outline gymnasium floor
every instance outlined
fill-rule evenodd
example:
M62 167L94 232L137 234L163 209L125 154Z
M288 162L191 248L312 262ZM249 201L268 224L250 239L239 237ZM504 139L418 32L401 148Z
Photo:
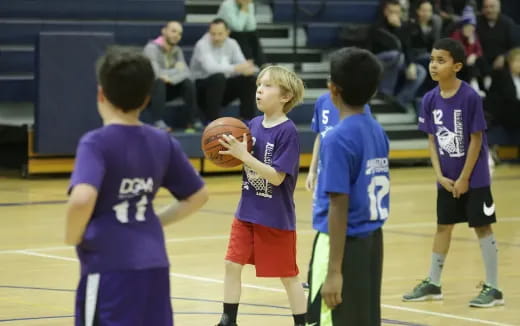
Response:
M520 325L520 209L517 203L520 198L520 166L501 165L497 168L493 188L499 221L494 228L499 243L499 283L505 294L506 306L488 309L474 309L467 306L468 301L478 293L477 285L485 278L478 245L473 232L462 224L456 228L443 276L443 290L445 298L443 302L403 303L400 299L402 294L427 275L435 220L435 188L432 168L401 168L392 170L391 207L390 217L385 227L385 255L382 303L383 325ZM78 277L78 263L73 249L63 244L66 178L40 178L28 180L0 177L0 325L72 325L74 291ZM223 260L231 220L239 198L240 176L206 177L212 198L200 213L167 229L166 234L171 263L172 296L176 326L215 325L221 311ZM239 325L253 326L269 324L273 326L292 325L288 303L278 279L256 279L253 268L247 267L243 276L244 289L239 314ZM298 258L302 279L305 279L314 232L311 228L311 195L302 187L306 174L301 174L295 195L298 224ZM159 206L171 200L167 192L161 192L155 204Z

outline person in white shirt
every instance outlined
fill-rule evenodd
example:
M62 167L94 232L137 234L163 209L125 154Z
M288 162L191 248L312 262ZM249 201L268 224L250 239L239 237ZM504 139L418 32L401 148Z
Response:
M255 73L259 70L251 60L246 60L237 42L229 37L230 31L225 20L217 18L210 23L208 32L196 43L190 65L192 73L196 83L198 103L207 121L211 121L219 117L219 112L222 106L226 106L236 98L240 99L240 118L248 120L254 116L256 111L255 97L256 87Z
M265 63L265 58L257 31L257 24L255 14L255 8L253 0L225 0L221 3L216 17L222 18L227 24L231 31L230 37L235 39L239 44L244 55L248 59L252 59L255 64L260 67Z

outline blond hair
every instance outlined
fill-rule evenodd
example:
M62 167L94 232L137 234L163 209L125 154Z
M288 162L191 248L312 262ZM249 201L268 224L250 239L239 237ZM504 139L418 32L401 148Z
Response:
M511 65L515 59L519 56L520 56L520 47L516 47L509 51L507 58L507 61L509 65Z
M288 102L284 104L283 110L284 114L289 112L298 104L303 102L304 90L304 85L302 80L293 72L284 67L280 66L273 65L264 68L258 75L257 80L257 84L263 76L267 73L269 73L269 78L271 82L275 84L281 89L282 95L286 95L290 94L292 97Z

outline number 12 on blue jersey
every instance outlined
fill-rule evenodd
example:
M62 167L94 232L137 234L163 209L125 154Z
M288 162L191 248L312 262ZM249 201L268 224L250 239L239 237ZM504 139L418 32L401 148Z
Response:
M384 175L373 175L367 189L370 203L370 220L374 221L377 220L383 220L388 218L389 212L388 208L382 206L383 200L389 193L390 188L390 184L388 176Z

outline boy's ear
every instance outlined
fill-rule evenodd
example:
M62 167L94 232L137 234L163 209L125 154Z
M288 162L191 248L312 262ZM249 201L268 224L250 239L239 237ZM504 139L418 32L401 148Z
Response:
M102 88L99 84L98 86L97 95L97 101L101 103L104 103L106 99L104 95L104 93Z
M281 97L281 102L285 103L284 104L289 102L293 97L293 94L290 92L288 92L284 94Z
M328 82L327 87L328 85L329 92L330 90L331 95L336 96L334 97L340 96L341 91L340 88L336 86L333 82Z
M459 62L458 62L454 64L454 70L455 72L459 72L463 67L463 63Z

